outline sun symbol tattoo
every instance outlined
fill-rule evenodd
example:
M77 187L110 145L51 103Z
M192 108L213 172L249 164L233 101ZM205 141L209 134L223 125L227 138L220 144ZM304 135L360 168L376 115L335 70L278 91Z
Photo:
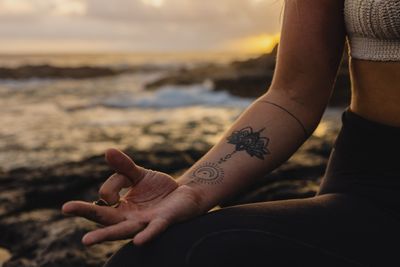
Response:
M224 176L224 172L223 170L218 164L210 162L206 162L195 169L192 173L192 177L195 182L210 184L217 184L222 182Z

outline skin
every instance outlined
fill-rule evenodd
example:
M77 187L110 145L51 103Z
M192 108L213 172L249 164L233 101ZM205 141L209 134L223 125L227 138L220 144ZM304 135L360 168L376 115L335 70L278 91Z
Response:
M352 100L350 106L351 110L368 119L392 126L400 127L400 62L375 62L362 60L352 59L350 64L352 81Z
M61 208L64 214L84 217L105 226L84 235L82 241L86 246L110 240L132 238L135 245L141 245L153 239L172 224L190 219L205 213L220 203L256 181L262 175L271 171L284 162L300 147L317 126L326 107L330 97L345 44L345 30L343 14L343 1L335 0L287 0L286 2L276 68L273 81L268 91L253 103L237 120L213 148L180 177L175 180L169 175L137 166L131 158L116 149L106 150L106 162L116 172L100 187L99 196L111 204L117 204L121 188L129 188L117 208L99 206L79 201L70 201ZM385 123L400 126L399 111L400 92L399 67L398 63L380 63L364 62L352 60L353 95L351 109L363 116ZM238 135L240 131L248 133Z

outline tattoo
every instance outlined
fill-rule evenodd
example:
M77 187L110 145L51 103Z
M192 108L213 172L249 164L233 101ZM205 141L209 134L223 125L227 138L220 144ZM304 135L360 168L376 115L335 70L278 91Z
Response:
M232 151L234 152L228 154L222 158L220 158L220 161L219 159L218 164L221 164L225 162L233 156L237 151L236 149L235 151Z
M228 154L223 158L222 157L218 163L226 162L234 154L239 151L245 151L252 157L256 157L260 159L264 159L264 155L271 154L267 148L269 142L269 138L260 136L261 132L265 130L265 127L256 132L255 133L251 127L246 127L238 131L234 131L227 139L228 143L235 145L235 149L232 153Z
M256 132L255 133L251 127L246 127L238 131L234 131L227 139L228 143L235 145L235 150L221 158L219 160L217 163L207 162L195 168L191 175L193 183L194 182L210 184L217 184L222 182L224 175L224 170L219 166L229 159L236 153L240 151L246 151L251 157L255 157L263 160L265 155L270 154L270 152L267 148L269 142L269 138L260 136L261 132L265 131L265 127Z
M303 123L293 114L285 108L275 103L265 100L258 100L261 102L269 104L279 108L284 111L288 113L292 118L294 118L301 127L303 131L306 138L308 138L309 135L307 130Z
M265 129L265 127L255 132L252 127L249 126L234 132L227 138L227 143L230 144L235 145L235 150L220 158L217 163L207 162L195 168L191 175L193 182L212 184L221 183L224 176L224 172L220 165L226 162L236 153L240 151L246 151L251 157L255 157L264 161L265 155L272 154L268 149L270 139L267 137L262 137L261 134ZM270 101L262 100L258 100L260 101L277 107L284 111L297 121L297 122L301 127L307 139L309 135L308 132L303 123L293 114L283 107Z
M224 172L222 168L217 164L216 163L206 162L198 167L194 170L191 176L195 182L210 184L217 184L222 182L224 176Z

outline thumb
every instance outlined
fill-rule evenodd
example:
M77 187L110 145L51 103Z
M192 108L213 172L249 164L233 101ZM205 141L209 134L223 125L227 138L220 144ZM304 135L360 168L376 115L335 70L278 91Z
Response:
M146 170L141 167L136 165L130 157L119 150L111 148L105 152L105 157L106 161L111 168L116 172L121 174L127 177L134 185L138 182L145 176Z

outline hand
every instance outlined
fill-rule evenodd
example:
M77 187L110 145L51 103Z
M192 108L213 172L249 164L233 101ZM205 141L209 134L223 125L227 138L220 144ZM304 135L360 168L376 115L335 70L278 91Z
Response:
M106 153L106 160L109 166L117 172L109 177L99 190L100 197L112 205L120 202L119 206L115 208L107 206L98 206L91 203L79 201L73 201L65 203L62 208L64 214L80 216L105 226L105 227L87 233L82 239L83 244L91 245L105 241L118 240L134 237L133 241L136 245L140 245L152 239L163 231L171 224L194 217L203 213L200 207L200 198L189 186L183 185L179 186L175 180L167 174L146 169L136 165L128 156L116 149L109 149ZM124 188L129 189L120 199L120 191Z

